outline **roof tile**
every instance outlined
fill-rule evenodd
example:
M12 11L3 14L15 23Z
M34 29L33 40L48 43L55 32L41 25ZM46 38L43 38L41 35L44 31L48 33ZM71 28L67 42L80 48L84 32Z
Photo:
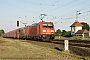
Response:
M74 34L78 34L89 33L89 31L85 29L81 30L79 30Z
M76 26L83 26L80 22L76 21L69 27Z

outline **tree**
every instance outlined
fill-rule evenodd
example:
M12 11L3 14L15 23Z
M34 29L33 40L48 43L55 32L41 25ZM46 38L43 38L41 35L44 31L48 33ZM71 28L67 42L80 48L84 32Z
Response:
M62 32L61 36L66 37L71 37L71 31L68 31L62 30Z
M1 35L5 33L3 29L1 30L0 31L0 36L3 36Z
M71 37L71 31L67 31L65 37Z
M83 22L81 24L83 25L82 29L87 29L89 32L89 25L87 23Z
M64 30L62 30L62 32L61 36L65 36L66 35L66 31Z
M56 36L60 36L67 37L71 37L71 31L68 31L62 30L62 33L60 29L59 29L57 30L56 31Z
M60 29L56 30L56 34L55 32L56 36L59 36L61 34L61 30Z

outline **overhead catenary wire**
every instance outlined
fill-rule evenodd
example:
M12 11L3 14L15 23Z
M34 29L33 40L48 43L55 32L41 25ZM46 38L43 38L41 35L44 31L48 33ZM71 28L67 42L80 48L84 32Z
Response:
M65 5L67 5L71 3L71 2L67 4ZM72 2L74 2L73 0ZM63 6L65 6L64 4ZM16 5L15 7L17 7ZM58 0L58 1L59 1L60 0ZM75 0L75 1L76 1L77 0ZM10 4L9 3L9 5L10 5Z
M56 8L58 9L65 6L70 4L78 0L75 0L71 2L64 5L61 5L63 6ZM54 10L47 12L49 13L55 10L54 8Z
M73 15L74 17L75 12L71 12L73 13L69 13L68 15ZM80 3L81 4L87 2L86 0ZM79 10L85 10L85 8L81 9ZM76 6L79 5L78 3ZM62 7L65 6L64 4ZM73 0L72 2L74 2ZM67 9L69 9L68 7ZM58 17L60 17L59 15ZM75 0L75 1L76 1L77 0ZM71 3L71 2L70 1L70 3ZM66 5L67 5L67 4L66 3ZM73 7L73 6L72 5L72 7ZM87 7L88 7L88 6L87 5ZM51 15L50 14L50 16L51 16ZM53 15L52 14L52 16L53 16ZM63 16L63 15L62 14L62 16ZM57 16L56 15L56 17L57 17Z
M49 13L58 9L68 5L77 1L78 0L74 0L68 3L58 7L52 10L47 12L48 13Z
M80 4L75 4L75 5L65 9L60 11L61 12L63 12L67 10L67 11L76 7L84 3L88 2L88 0L85 0L85 1L78 3ZM86 6L86 7L79 10L77 11L86 10L84 9L89 7L90 7L90 6ZM71 12L74 13L76 12ZM69 14L71 14L70 12Z
M59 0L53 3L47 7L41 10L41 11L45 11L47 9L51 7L54 7L56 3L60 3L58 2L62 0Z
M62 12L63 12L67 10L71 10L70 9L75 7L76 6L82 4L80 3L78 4L76 4L76 5L69 8L67 8L63 10L59 11ZM88 2L86 0L81 3L83 3ZM81 10L85 10L85 8L81 8L83 9L79 9ZM72 12L72 13L76 13L74 12L76 11ZM68 15L71 14L70 12ZM89 7L87 6L86 6L87 8ZM66 15L66 14L65 13L65 15ZM63 16L63 15L62 14L62 16Z
M29 12L34 14L32 16L36 14L37 14L39 13L29 10L25 9L21 7L15 5L7 2L5 1L0 0L0 2L6 4L14 7L20 9L24 11L29 11ZM3 11L1 11L1 12L14 16L18 17L20 16L16 15Z
M30 10L27 10L18 6L8 3L4 1L0 0L0 2L4 3L11 6L15 7L22 10L29 11L31 13L35 13L36 14L38 13Z
M90 14L90 10L87 11L81 12L81 14L79 16L81 16L82 19L82 16L84 16L83 18L86 18L86 16L89 16L85 14ZM84 15L85 15L85 16ZM88 18L88 17L87 17Z
M30 2L31 1L21 0L16 0L18 1L26 3L30 3L36 5L45 5L46 7L46 4L42 3Z
M67 17L62 17L58 18L58 21L60 21L64 20L63 21L67 19L69 20L74 18L75 18L75 16L76 12L73 12L69 14L68 13ZM80 14L87 13L85 12L90 12L90 11L86 11L84 12L80 12ZM82 11L86 9L83 9L85 8L81 9L78 11ZM89 6L85 7L86 8ZM57 16L56 15L56 17L57 17ZM71 16L71 17L70 18L70 16ZM60 19L61 19L62 20L60 20ZM75 20L76 19L74 19L74 20Z
M60 21L60 22L64 22L66 19L68 21L73 19L76 20L74 19L75 18L75 15L76 13L75 14L76 10L74 11L69 12L67 10L68 14L65 13L64 15L58 15L58 16L55 15L57 14L57 11L56 14L51 16L53 20L57 21L57 22ZM67 5L62 5L62 7L58 6L59 8L55 10L52 9L50 13L47 13L47 15L49 16L52 11L56 11L56 10L59 10L59 8L66 7L67 5L70 5L68 3L66 3ZM87 5L87 8L85 7L84 8L80 8L80 10L78 9L78 11L80 11L84 16L85 12L84 12L88 8L89 9ZM27 11L26 9L24 9L24 8L22 9L22 7L17 7L17 5L15 5L13 6L13 4L10 4L10 5L12 5L13 7L16 7L19 8L19 9ZM51 6L50 7L55 6L55 4L50 4ZM34 15L34 18L38 19ZM63 11L61 8L60 12ZM36 5L41 5L36 3ZM33 5L34 3L31 2ZM69 8L66 9L70 10ZM59 3L56 1L56 3ZM77 5L75 5L77 7L78 4ZM54 8L57 8L57 7L54 7ZM34 13L30 11L31 13ZM35 13L36 14L40 12ZM43 7L43 4L42 4ZM10 13L10 14L13 15ZM84 11L82 12L82 11ZM53 18L53 17L55 17ZM2 0L3 1L3 0ZM24 1L24 0L23 1ZM7 3L7 2L6 2ZM71 4L71 3L70 3ZM8 5L9 5L9 4ZM72 6L73 7L73 6ZM47 7L48 8L48 7ZM72 9L72 8L71 8ZM65 10L66 11L66 10ZM87 12L86 12L87 13ZM8 14L8 13L7 13ZM81 16L81 15L80 15ZM33 18L33 17L32 17ZM62 19L61 19L62 18Z

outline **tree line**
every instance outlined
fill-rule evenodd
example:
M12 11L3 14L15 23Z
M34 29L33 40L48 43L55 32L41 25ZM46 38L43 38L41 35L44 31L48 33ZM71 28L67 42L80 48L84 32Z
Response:
M62 30L62 31L59 29L57 29L55 33L56 37L57 36L69 37L71 36L71 31Z

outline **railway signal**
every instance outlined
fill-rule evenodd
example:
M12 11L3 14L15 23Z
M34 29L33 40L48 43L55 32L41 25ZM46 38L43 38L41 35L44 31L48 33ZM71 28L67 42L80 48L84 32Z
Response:
M17 27L19 27L19 21L17 21Z

